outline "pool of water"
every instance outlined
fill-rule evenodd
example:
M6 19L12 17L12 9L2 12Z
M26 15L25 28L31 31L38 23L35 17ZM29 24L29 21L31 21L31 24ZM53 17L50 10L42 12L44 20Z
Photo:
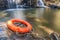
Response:
M0 12L0 22L6 22L11 19L18 18L16 19L26 20L27 21L32 25L33 29L32 34L33 32L33 37L38 38L43 38L45 40L50 40L49 35L49 33L45 31L43 30L45 29L43 29L39 26L46 27L49 29L52 29L53 31L58 33L60 36L60 10L59 9L55 9L45 8L32 8L30 9L13 9L5 10ZM37 38L36 40L38 40Z

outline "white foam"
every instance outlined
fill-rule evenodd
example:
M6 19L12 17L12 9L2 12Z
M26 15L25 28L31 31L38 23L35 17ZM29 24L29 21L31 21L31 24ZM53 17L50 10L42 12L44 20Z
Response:
M25 10L27 9L19 8L21 9L18 8L16 9L8 9L4 11L12 11L21 10Z

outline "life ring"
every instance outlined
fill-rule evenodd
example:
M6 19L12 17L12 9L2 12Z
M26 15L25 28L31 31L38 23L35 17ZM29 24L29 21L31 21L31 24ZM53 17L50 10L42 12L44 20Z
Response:
M7 27L11 30L15 32L23 33L27 33L31 31L32 30L32 26L26 21L17 19L13 19L7 22ZM21 26L17 27L17 26L13 24L15 22L19 22L24 24L28 27L19 27Z

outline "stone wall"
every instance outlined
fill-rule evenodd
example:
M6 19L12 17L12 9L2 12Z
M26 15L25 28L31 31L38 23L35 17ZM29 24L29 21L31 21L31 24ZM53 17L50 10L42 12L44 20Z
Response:
M0 0L0 9L6 9L7 7L7 3L8 5L7 0Z
M4 9L8 8L8 4L7 0L0 0L0 9ZM25 2L26 2L28 6L35 7L37 3L36 4L37 0L24 0L23 4Z
M26 5L31 7L35 7L37 3L36 4L37 0L23 0L22 4L23 3L26 3Z

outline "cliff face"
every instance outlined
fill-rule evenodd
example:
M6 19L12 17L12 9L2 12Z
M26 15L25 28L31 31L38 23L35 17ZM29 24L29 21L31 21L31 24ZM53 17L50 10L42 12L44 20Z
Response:
M7 3L8 5L7 0L0 0L0 9L6 9L7 7Z
M26 5L31 7L35 7L37 3L37 0L23 0L22 4L23 2L23 4L26 3Z
M31 0L31 6L32 6L36 7L37 3L37 0Z
M24 4L25 2L27 6L36 7L36 4L37 4L37 0L23 0L23 2L22 3ZM7 0L0 0L0 9L7 9L8 8L8 3ZM10 4L10 7L12 7L12 8L16 6L16 4L13 3L12 5ZM20 4L21 4L21 1ZM19 2L19 1L18 2ZM12 6L13 6L13 7Z

